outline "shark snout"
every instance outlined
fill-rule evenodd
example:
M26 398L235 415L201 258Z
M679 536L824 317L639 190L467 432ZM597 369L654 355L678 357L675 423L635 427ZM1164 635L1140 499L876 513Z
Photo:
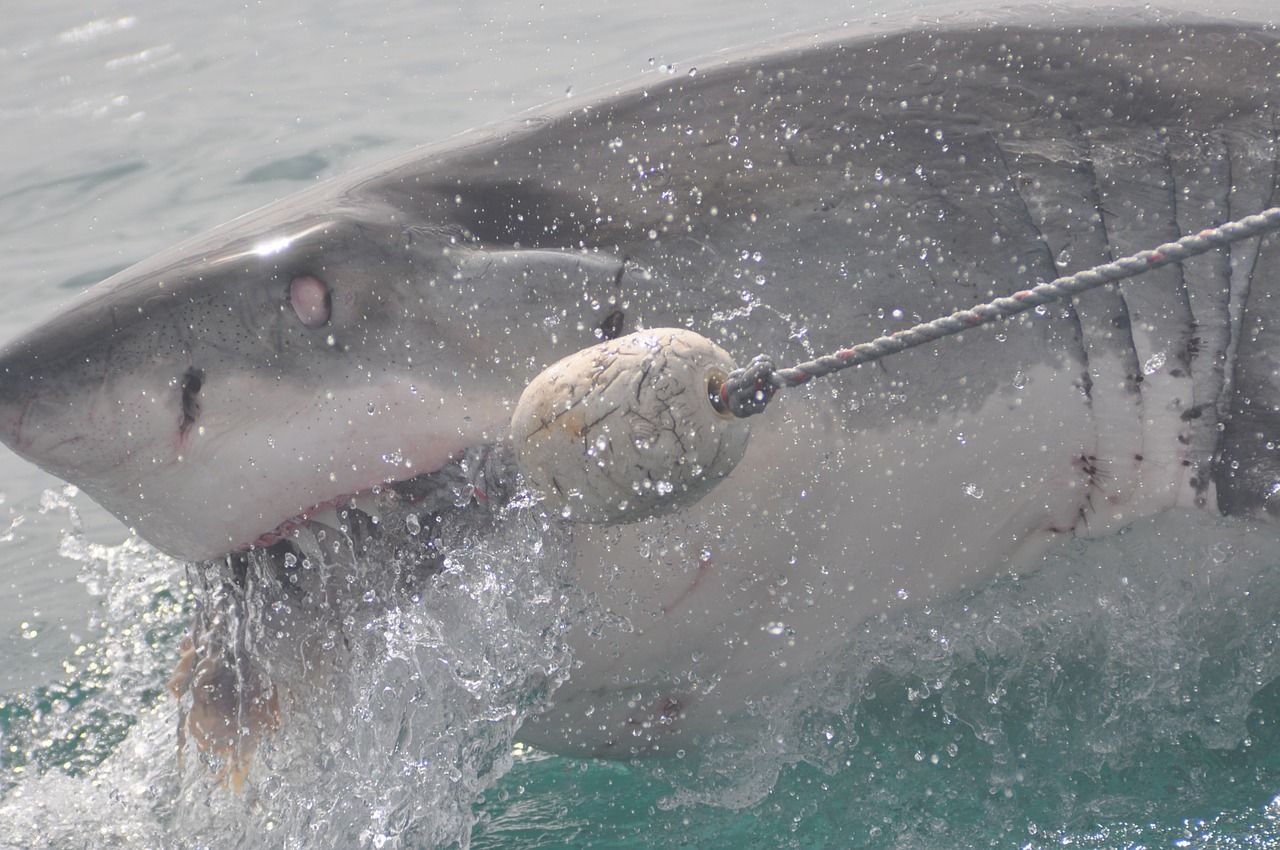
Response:
M64 410L62 405L40 394L37 389L19 375L6 374L0 380L0 440L18 454L51 471L58 465L58 459L68 459L68 455L78 454L77 447L85 441L84 432L70 428L69 418L70 410Z
M23 438L23 424L30 406L30 401L10 396L0 398L0 441L7 445L15 451L21 453L26 446L26 442Z
M22 422L27 413L28 399L19 396L14 380L0 370L0 441L17 451L22 438Z
M12 346L0 353L0 441L19 453L28 456L27 451L30 447L32 434L31 416L37 400L36 384L34 370L29 357Z
M59 477L72 478L84 473L94 473L117 460L124 436L103 425L103 374L90 359L68 347L63 339L36 330L0 351L0 440L18 454Z

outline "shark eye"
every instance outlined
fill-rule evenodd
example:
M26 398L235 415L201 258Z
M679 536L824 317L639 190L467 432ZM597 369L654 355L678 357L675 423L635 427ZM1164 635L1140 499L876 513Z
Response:
M309 328L320 328L330 321L332 303L329 289L323 281L310 275L295 277L290 284L289 297L290 305L303 325Z

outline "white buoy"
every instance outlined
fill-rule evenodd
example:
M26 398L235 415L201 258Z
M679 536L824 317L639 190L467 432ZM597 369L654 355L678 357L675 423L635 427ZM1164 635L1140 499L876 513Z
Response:
M635 333L579 351L547 368L530 383L517 403L511 423L511 435L519 466L530 486L544 494L549 507L569 519L594 523L625 523L660 515L695 503L732 471L745 452L749 431L747 421L717 409L711 398L735 366L726 351L700 335L683 329L657 329Z

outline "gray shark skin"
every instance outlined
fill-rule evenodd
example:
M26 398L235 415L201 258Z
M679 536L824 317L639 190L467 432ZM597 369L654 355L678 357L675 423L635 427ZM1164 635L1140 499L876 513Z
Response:
M875 29L729 60L466 135L271 205L112 277L0 353L0 437L22 456L77 485L165 553L204 560L274 542L286 527L372 487L438 470L464 450L503 441L512 405L528 381L553 360L623 331L672 325L702 332L744 361L760 350L794 361L1156 244L1275 204L1280 53L1275 33L1236 25L1093 18L1087 22ZM1189 261L995 328L984 328L789 392L753 423L752 445L737 471L704 500L666 520L574 531L574 579L637 627L623 637L574 639L579 667L526 737L558 751L629 754L704 739L888 612L980 584L997 570L1026 565L1062 536L1100 534L1174 505L1266 518L1280 479L1276 284L1280 241L1270 237Z

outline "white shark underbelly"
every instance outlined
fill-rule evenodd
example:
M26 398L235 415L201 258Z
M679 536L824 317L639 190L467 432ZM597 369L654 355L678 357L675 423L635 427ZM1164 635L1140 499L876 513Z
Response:
M771 699L840 651L857 632L984 585L999 571L1034 569L1049 546L1070 536L1103 534L1168 508L1195 493L1176 403L1169 403L1158 421L1101 421L1071 360L1062 367L990 363L1005 385L974 410L859 430L853 417L839 415L859 392L847 383L836 395L819 383L800 395L784 395L756 425L752 443L738 469L698 504L675 515L612 528L577 526L574 535L574 568L579 584L626 627L573 640L577 672L556 692L551 709L525 725L524 739L553 750L616 755L675 750L708 738L731 716L765 710ZM1145 454L1117 465L1107 460L1116 434L1127 434ZM880 403L907 405L905 399L884 402L874 380L858 382Z

